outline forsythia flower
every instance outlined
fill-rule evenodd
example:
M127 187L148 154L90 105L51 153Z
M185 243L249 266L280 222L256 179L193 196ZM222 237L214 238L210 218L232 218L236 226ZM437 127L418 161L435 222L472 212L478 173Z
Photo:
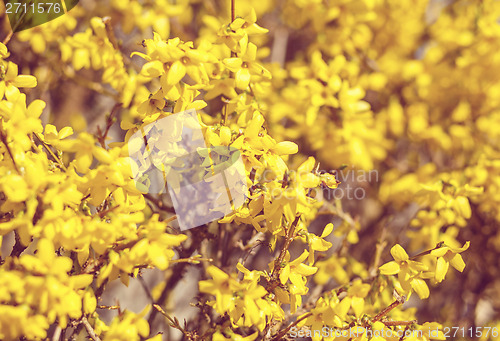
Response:
M469 248L470 242L466 242L463 247L459 248L453 248L446 246L441 247L431 251L431 255L437 257L437 262L435 274L435 281L439 282L443 281L445 277L448 270L450 263L457 271L464 272L465 264L460 253L463 252Z
M391 254L395 260L381 266L379 269L381 274L386 275L398 275L399 282L404 292L408 294L412 288L422 299L428 298L429 294L429 290L427 285L421 277L424 271L428 270L428 268L425 264L410 259L405 250L398 244L397 244L391 248Z
M360 0L356 1L286 0L279 1L101 0L75 6L77 1L64 1L61 17L29 30L1 36L0 51L0 340L84 339L160 341L170 327L186 340L280 340L304 332L314 340L445 340L443 324L421 321L428 316L424 303L400 308L414 291L422 300L430 296L428 281L434 286L432 305L444 325L492 325L490 337L483 334L481 340L494 339L499 320L482 313L498 305L498 255L500 251L500 114L499 1ZM149 159L135 164L132 155L142 150L143 143L132 143L136 132L152 132L156 121L189 110L195 111L207 148L196 149L205 175L226 172L227 163L215 164L241 154L241 181L230 192L221 185L213 202L216 207L235 193L245 200L231 201L232 212L217 220L180 233L174 198L149 192L156 184L165 189L176 181L134 179L135 173L163 168L161 149L173 139L188 141L175 124L144 141ZM120 289L140 283L145 297L112 301ZM184 325L169 314L178 314L180 297L199 310L187 315ZM445 281L450 265L459 271L461 296ZM395 331L423 332L423 336L370 336ZM353 337L324 335L325 330L359 334ZM349 177L357 172L376 172L376 178ZM381 265L389 246L393 260ZM158 284L150 291L150 279L158 277ZM193 278L201 279L193 286L185 282ZM478 302L467 300L473 290ZM159 312L168 324L158 324ZM140 313L131 311L143 302Z
M31 88L36 86L37 84L36 78L30 75L18 75L18 69L17 65L11 62L9 62L5 65L0 64L0 100L4 95L8 98L11 98L15 95L19 93L18 87L22 87Z

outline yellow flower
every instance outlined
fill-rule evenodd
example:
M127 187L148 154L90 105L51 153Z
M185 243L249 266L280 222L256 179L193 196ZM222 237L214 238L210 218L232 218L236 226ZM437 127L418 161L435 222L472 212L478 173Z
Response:
M221 270L214 266L210 266L207 268L207 272L212 278L212 280L199 281L199 286L200 292L208 293L214 295L216 299L215 309L221 314L230 310L234 309L233 293L240 289L241 285L232 277Z
M138 55L149 61L143 67L141 73L148 78L152 78L161 77L161 83L164 91L176 84L187 74L197 83L203 84L208 82L208 75L204 63L214 62L214 58L207 51L193 48L192 43L184 43L179 38L169 39L165 43L156 32L153 39L147 39L144 43L147 49L147 54L134 52L133 55Z
M10 55L7 48L4 44L0 42L0 58L3 59L7 58Z
M356 317L360 318L364 312L365 306L365 298L368 294L370 290L371 286L369 284L363 283L359 280L355 280L352 284L347 291L347 297L341 301L347 300L347 304L351 306L356 316Z
M13 98L20 91L16 88L22 87L31 88L36 87L37 81L35 77L30 75L18 75L18 66L12 62L8 62L6 66L5 66L0 63L0 100L5 95L7 99Z
M103 340L107 340L138 341L145 338L149 335L150 327L148 323L144 318L150 307L146 307L141 313L135 314L129 311L126 311L113 319L104 334Z
M437 261L435 273L435 279L438 283L444 280L450 264L457 270L461 272L465 269L465 264L460 253L468 249L470 245L470 242L466 242L461 248L452 248L448 246L443 246L437 249L431 251L431 255L437 257Z
M394 258L394 260L383 265L379 268L381 274L386 275L393 275L398 274L398 279L403 289L407 294L412 289L423 299L429 297L429 290L427 284L418 276L422 276L422 272L428 270L428 268L425 264L410 259L405 250L398 244L397 244L391 248L391 254Z
M326 251L333 245L324 239L332 233L334 227L332 223L328 223L325 227L322 233L319 237L316 234L307 232L301 230L298 235L304 239L302 240L309 245L309 263L312 264L314 263L314 257L315 251Z
M166 102L164 96L165 96L162 90L160 90L155 93L150 95L147 100L146 100L139 105L137 109L138 112L143 115L150 115L155 113L160 112L165 108Z
M287 286L290 295L289 297L292 311L295 312L302 302L301 296L307 294L308 288L306 285L307 281L307 277L317 273L317 267L307 265L302 262L309 256L309 251L305 251L297 258L290 262L290 255L288 251L287 252L284 260L285 264L277 265L281 267L279 274L280 283ZM274 268L274 262L269 264L272 271Z
M316 305L311 311L311 316L307 317L303 323L305 325L309 325L313 334L313 340L319 340L318 335L322 330L325 324L326 325L338 327L341 326L341 321L338 316L336 316L331 306L328 301L321 297L316 304Z
M231 71L235 73L235 84L238 89L245 90L250 83L251 77L253 75L257 76L258 78L269 79L271 78L269 71L262 66L256 62L256 56L257 48L255 44L249 43L245 53L238 53L238 57L227 58L223 61L225 66Z
M73 129L70 127L63 127L58 133L56 127L51 124L47 124L45 127L44 138L45 142L49 144L52 144L57 145L58 141L64 139L69 136L73 135Z
M227 25L223 25L218 32L219 42L221 42L228 46L232 51L245 54L248 44L248 36L250 35L263 34L268 32L268 30L256 24L257 17L254 9L252 8L249 14L245 18L238 17L231 23Z

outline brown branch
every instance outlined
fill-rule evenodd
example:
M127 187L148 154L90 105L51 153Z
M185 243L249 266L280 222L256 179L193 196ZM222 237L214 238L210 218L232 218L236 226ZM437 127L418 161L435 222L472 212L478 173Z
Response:
M233 23L236 17L235 12L235 0L231 0L231 23ZM236 57L236 53L233 51L231 51L231 58ZM234 73L232 71L230 72L231 78L234 78ZM229 26L230 28L230 25Z
M434 247L434 248L420 253L416 255L409 258L411 260L415 260L415 259L420 257L426 255L430 254L431 252L442 247L443 247L444 243L442 240L441 242L437 243L436 247Z
M82 324L77 321L76 321L72 323L73 325L73 331L71 335L69 336L68 340L71 341L75 341L80 332L82 328Z
M222 126L225 126L227 121L227 114L228 110L227 107L228 105L226 104L223 108L222 123L221 121Z
M107 209L99 212L98 213L97 215L102 219L103 218L109 213L115 210L121 206L114 206L112 207Z
M273 292L276 287L280 284L279 275L281 271L281 267L286 255L286 253L294 239L294 235L295 229L300 219L300 214L297 214L289 229L285 233L285 240L282 248L278 257L274 262L273 270L272 271L267 285L265 289L269 292ZM273 318L266 324L264 331L264 339L266 339L266 336L273 323Z
M59 341L61 336L62 328L59 326L57 326L53 333L52 338L51 340L54 341Z
M152 302L153 305L161 306L165 301L171 291L175 288L178 283L182 278L184 271L190 263L176 263L172 269L172 274L167 281L165 286L158 299ZM197 250L201 243L204 238L203 234L197 233L193 235L193 240L189 248L182 250L179 254L179 258L188 258ZM152 310L150 315L148 318L148 323L150 327L150 333L153 331L153 323L159 311L157 310ZM150 338L152 335L151 333Z
M101 84L85 78L76 73L75 70L69 67L62 67L58 69L61 71L64 78L74 81L75 83L79 85L87 88L100 94L113 98L118 103L120 99L118 94L112 92L107 89ZM58 65L53 65L54 69L58 67Z
M292 223L286 235L286 238L283 246L277 259L275 260L273 270L271 274L271 281L276 280L279 275L279 273L281 269L281 265L286 255L286 252L290 246L294 239L293 233L294 235L295 228L299 221L301 215L297 215L295 219Z
M145 281L143 277L142 276L138 276L139 281L144 290L150 301L154 303L154 299L150 290L147 286Z
M235 18L235 0L231 0L231 22L234 22Z
M285 329L281 331L270 340L273 341L277 341L279 340L288 333L289 330L294 327L303 320L311 316L313 314L309 312L304 315L291 324Z
M256 240L258 241L254 244L256 245L246 245L251 247L249 249L246 253L245 257L241 260L241 264L244 266L247 260L254 250L264 244L269 245L265 240ZM245 251L245 247L243 247L243 251Z
M106 149L106 145L105 142L110 129L113 124L115 123L116 119L116 115L119 110L122 106L122 103L116 103L112 109L110 114L106 117L106 127L104 132L103 134L99 126L97 128L98 132L97 133L97 138L102 147L102 148Z
M147 194L143 194L143 197L153 203L159 209L166 212L175 214L175 212L174 208L166 206L161 200L154 197L150 194L146 193Z
M417 320L412 320L408 321L381 321L381 322L388 327L397 326L407 326L418 323L417 322Z
M120 306L119 305L109 306L104 305L101 305L97 306L97 309L112 310L119 310L120 308Z
M19 19L12 28L12 30L6 37L3 41L3 44L6 45L8 44L12 37L14 33L17 29L26 15L27 13L28 12L23 12ZM31 1L27 4L28 8L33 2L33 0L29 0Z
M85 328L88 334L92 340L97 341L101 341L101 340L97 334L95 332L93 328L90 324L86 317L82 317L81 321Z
M410 329L411 325L407 325L402 336L400 337L399 341L403 341L406 336L406 332ZM416 321L415 322L416 324Z
M383 251L387 245L387 241L385 240L387 228L384 226L382 230L381 234L376 246L374 261L371 268L368 273L372 276L376 276L377 272L380 262Z
M7 138L3 131L0 131L0 139L6 147L8 153L13 163L14 167L19 174L21 174L19 168L18 168L16 163L12 152L8 144Z
M371 321L371 323L373 323L379 321L392 310L400 305L401 305L404 303L404 299L400 297L398 297L392 304L385 308L376 315Z
M120 51L120 48L118 43L114 32L113 27L111 24L111 17L107 16L107 17L102 18L103 23L104 23L107 35L110 42L115 50Z
M185 330L180 324L177 318L175 317L172 318L169 314L164 311L158 304L153 304L153 307L162 315L166 317L170 323L169 324L170 327L177 329L182 332L182 334L188 338L188 340L193 340L193 333Z
M80 272L80 274L89 274L97 272L104 263L107 258L108 258L109 252L111 250L115 251L116 252L129 248L133 247L136 243L140 241L142 239L138 239L122 244L116 244L112 249L109 249L102 255L97 259L93 261L87 261L87 263L82 268Z
M215 260L211 258L207 258L199 257L194 256L194 257L185 258L172 260L169 262L172 264L184 263L197 264L201 264L199 263L203 261L206 262L212 262Z
M66 170L66 168L62 160L58 157L55 154L49 147L36 132L33 132L34 136L37 138L44 148L50 155L54 160L54 161L58 163L63 170Z
M19 257L23 251L28 247L26 246L24 246L21 242L20 237L17 231L17 230L13 233L15 233L15 243L11 252L10 257Z
M4 39L2 43L5 45L7 45L10 41L13 35L14 31L12 30Z

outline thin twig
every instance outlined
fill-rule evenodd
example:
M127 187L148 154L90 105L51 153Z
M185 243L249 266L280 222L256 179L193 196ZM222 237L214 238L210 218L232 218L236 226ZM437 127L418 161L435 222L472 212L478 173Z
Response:
M397 300L392 303L392 304L385 308L376 315L371 321L372 323L376 322L380 320L392 310L400 305L404 304L404 300L400 298L397 299Z
M44 148L51 156L54 160L56 162L60 165L63 170L66 170L66 168L62 160L58 157L55 154L49 147L36 132L33 132L34 136L38 139Z
M10 257L19 257L22 253L28 247L24 245L23 245L20 239L20 237L17 231L18 230L14 231L15 237L15 243L11 252Z
M95 341L101 341L101 340L94 330L85 316L81 318L81 320L89 336Z
M434 247L434 248L420 253L416 255L409 258L411 260L415 260L415 259L420 257L426 255L430 254L431 252L442 247L443 247L444 243L442 240L441 242L437 243L436 247Z
M290 325L285 329L281 331L270 340L273 341L277 341L279 340L288 333L289 330L297 325L303 320L311 316L313 314L309 312L310 313L307 313L298 319Z
M69 336L68 341L75 341L80 332L82 328L82 324L77 322L73 323L75 324L71 335Z
M254 244L247 253L242 261L242 265L246 265L245 264L249 256L251 255L255 248L257 248L263 244L267 244L268 243L264 240L258 240L255 246Z
M161 304L163 304L171 291L175 288L178 283L182 278L184 271L187 267L189 263L178 263L173 265L172 275L170 277L167 281L164 288L161 293L158 299L152 303L161 307ZM201 243L204 237L200 234L196 234L192 237L194 238L189 248L182 250L179 254L180 259L189 257L197 250ZM153 323L155 319L158 312L159 312L157 308L153 310L148 318L148 322L152 333L153 327ZM149 335L152 337L152 334Z
M270 278L266 286L266 290L271 293L280 283L279 276L282 268L282 264L285 258L286 253L294 239L294 235L295 229L300 219L301 214L297 214L295 218L290 227L285 233L285 240L283 246L277 259L275 259L273 269L271 273ZM264 339L266 339L273 322L272 318L266 325L264 332Z
M85 78L76 73L75 70L69 67L62 67L60 69L64 77L73 81L78 84L103 95L113 98L118 103L120 99L118 94L112 92L107 89L100 83L95 82Z
M294 235L295 228L299 221L301 215L297 215L295 219L292 223L289 229L283 246L277 259L275 260L273 270L271 274L271 280L276 279L279 275L281 269L281 265L286 255L286 252L293 241L294 239Z
M122 103L116 103L112 109L110 114L106 117L106 127L104 132L103 134L99 126L97 128L98 132L97 134L97 138L102 147L102 148L106 149L106 144L105 142L110 129L116 120L115 120L117 112L119 111L122 106Z
M403 341L404 339L407 335L407 331L410 329L411 325L407 325L402 336L400 337L399 341ZM416 319L415 322L416 323L417 323Z
M235 0L231 0L231 23L233 23L236 17L235 12ZM233 51L231 51L231 58L236 57L236 53ZM234 72L231 71L230 74L232 79L234 76Z
M11 39L14 33L17 29L21 23L27 13L28 12L23 12L23 13L19 18L19 19L16 23L12 28L12 30L6 37L3 42L4 45L7 45ZM33 2L33 0L30 0L30 1L27 5L28 8Z
M111 249L109 249L102 255L97 259L92 261L87 261L85 265L81 268L80 274L89 274L97 272L100 268L105 262L111 250L117 252L129 248L131 248L142 239L138 239L122 244L117 244Z
M180 324L177 318L173 317L173 318L169 315L157 304L153 304L153 307L161 314L167 318L170 323L170 327L177 329L182 332L182 334L188 338L188 340L193 340L193 337L191 332L185 330Z
M387 241L385 240L386 232L386 227L384 226L382 230L381 234L376 246L374 261L370 270L369 269L369 274L372 276L376 276L377 269L378 269L383 251L387 245Z
M117 310L121 308L120 307L119 305L109 306L103 305L99 305L98 307L97 305L97 309L113 310Z
M8 144L6 136L3 132L4 131L0 131L0 139L6 147L8 153L13 163L14 167L19 174L21 174L19 168L18 168L16 163L12 152Z
M415 324L417 323L417 320L411 320L409 321L380 321L386 325L387 327L396 326L405 326Z
M121 206L117 205L119 206L114 206L105 210L98 212L97 214L101 219L103 218L109 213L119 208Z
M234 22L235 18L235 0L231 0L231 22Z
M211 262L215 261L211 258L194 257L190 257L190 258L179 259L171 260L170 262L171 264L180 263L185 263L198 264L203 261L207 262Z
M10 41L13 35L14 31L12 30L4 39L2 43L5 45L7 45Z
M111 24L111 17L107 16L107 17L102 18L103 23L104 23L107 35L110 42L114 48L115 50L120 51L120 48L118 43L114 32L113 27Z
M165 223L168 223L173 221L177 219L177 216L175 215L172 216L162 221Z
M151 302L154 303L154 299L150 290L147 286L147 285L143 277L142 276L138 276L139 281L145 292Z
M153 203L159 209L166 212L173 213L175 214L175 212L174 208L166 206L164 204L161 200L156 198L150 194L149 193L145 193L144 195L143 193L143 197Z
M63 329L59 326L57 326L52 336L52 341L59 341L60 339L61 334L62 330Z
M249 82L249 85L250 93L255 101L256 105L257 103L257 108L262 111L261 106L260 106L258 98L256 96L251 84Z
M225 126L227 121L227 114L228 110L227 107L228 105L227 104L223 107L222 111L223 110L222 124L222 126Z

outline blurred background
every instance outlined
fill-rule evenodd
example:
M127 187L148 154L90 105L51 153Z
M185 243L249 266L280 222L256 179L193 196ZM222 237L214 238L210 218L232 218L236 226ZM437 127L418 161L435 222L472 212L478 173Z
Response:
M317 277L310 287L328 291L354 279L369 276L357 264L372 264L378 245L382 245L379 265L391 260L390 247L398 242L414 254L433 247L442 240L457 247L471 240L471 248L462 254L467 265L463 273L450 269L446 281L431 287L430 299L423 301L413 297L404 308L418 307L418 322L435 321L451 327L500 326L500 96L500 2L473 0L274 0L270 1L236 0L236 14L243 16L255 7L258 24L270 32L251 38L259 47L258 57L274 77L266 87L255 90L270 134L278 141L289 140L299 144L299 153L290 159L290 168L294 168L313 155L324 171L335 171L340 188L317 193L325 202L309 231L319 234L327 223L334 223L335 233L329 237L334 247L321 257L326 269L344 268L345 276L324 279ZM104 74L90 56L84 56L84 42L77 34L92 34L89 23L92 17L107 18L126 66L139 71L144 62L130 54L135 51L145 52L141 42L158 32L163 39L176 37L200 45L204 32L217 30L221 24L230 22L230 1L204 0L82 0L70 13L47 24L14 34L9 44L10 59L20 66L20 73L37 75L38 87L26 91L29 101L38 98L48 103L41 119L58 127L71 126L77 132L97 133L117 103L118 94L112 80L120 75ZM160 292L168 285L170 289L165 306L181 321L194 321L200 317L195 307L201 266L176 265L166 272L144 269L142 279L131 279L128 289L119 281L111 282L101 303L139 312L150 302L147 291ZM271 250L263 243L249 254L243 248L225 249L228 268L244 256L254 269L264 269L271 258ZM144 83L134 93L129 105L119 110L118 117L133 121L135 107L145 100L155 84ZM204 101L209 105L204 109L206 123L221 120L222 99L218 96ZM166 326L164 318L158 315L154 321L155 328L173 340L180 336ZM0 5L0 40L8 36L10 28L2 2ZM117 124L111 126L109 142L123 141L126 132ZM470 214L452 206L458 196L466 196ZM190 230L189 235L209 233L213 226ZM12 249L13 238L4 238L1 251ZM67 55L64 45L71 46L80 59ZM237 236L246 242L255 236L249 231ZM227 238L218 240L219 246L231 245ZM117 311L103 311L99 313L110 318ZM481 193L468 188L484 188ZM339 91L331 90L339 83Z

